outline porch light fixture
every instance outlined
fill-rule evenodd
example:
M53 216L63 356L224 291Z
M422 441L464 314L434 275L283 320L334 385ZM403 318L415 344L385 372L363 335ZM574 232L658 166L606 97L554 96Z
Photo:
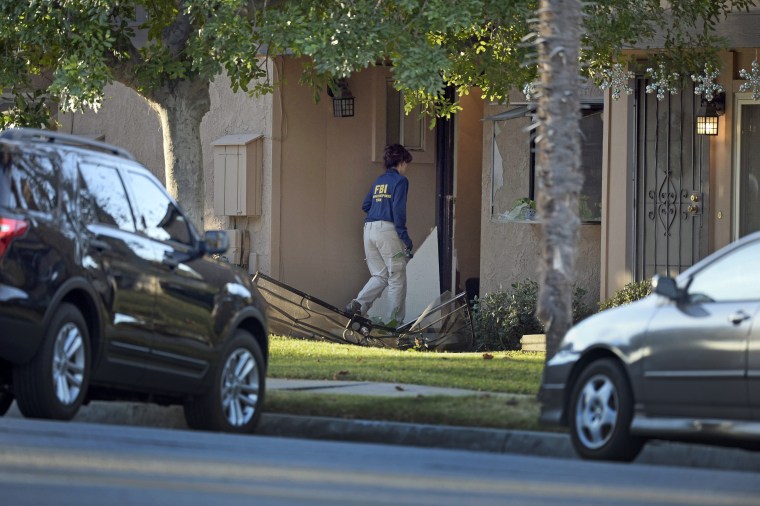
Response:
M696 118L696 124L697 134L702 135L718 135L719 116L722 116L725 112L725 92L720 92L715 95L712 101L707 101L703 97L700 110Z
M354 98L348 86L347 79L341 78L336 82L334 86L328 86L328 94L333 100L333 113L334 117L354 117Z

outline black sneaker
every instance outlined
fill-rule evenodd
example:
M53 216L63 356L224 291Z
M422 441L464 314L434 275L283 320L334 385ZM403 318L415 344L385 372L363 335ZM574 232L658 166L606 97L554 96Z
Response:
M346 313L350 314L351 315L361 315L362 313L361 311L362 307L360 303L356 300L352 300L346 307L345 309Z

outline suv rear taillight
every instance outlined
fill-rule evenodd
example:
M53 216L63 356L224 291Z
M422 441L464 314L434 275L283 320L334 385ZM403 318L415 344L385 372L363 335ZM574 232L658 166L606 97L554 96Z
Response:
M28 222L21 220L0 217L0 257L1 259L12 240L23 235L28 228Z

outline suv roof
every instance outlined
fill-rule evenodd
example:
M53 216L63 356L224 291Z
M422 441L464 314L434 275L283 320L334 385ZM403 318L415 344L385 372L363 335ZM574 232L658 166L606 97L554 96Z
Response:
M56 144L88 148L96 151L100 151L134 161L136 159L125 149L102 142L68 134L45 130L22 128L15 128L0 132L0 139L14 141L25 141L52 144Z

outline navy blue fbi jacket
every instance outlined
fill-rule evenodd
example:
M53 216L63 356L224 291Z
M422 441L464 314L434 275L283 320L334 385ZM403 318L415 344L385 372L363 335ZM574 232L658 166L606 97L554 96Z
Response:
M367 214L365 222L386 221L394 223L398 236L408 249L412 249L413 244L406 227L406 209L408 189L408 179L402 175L394 168L390 168L383 174L376 179L364 200L362 206L363 211Z

